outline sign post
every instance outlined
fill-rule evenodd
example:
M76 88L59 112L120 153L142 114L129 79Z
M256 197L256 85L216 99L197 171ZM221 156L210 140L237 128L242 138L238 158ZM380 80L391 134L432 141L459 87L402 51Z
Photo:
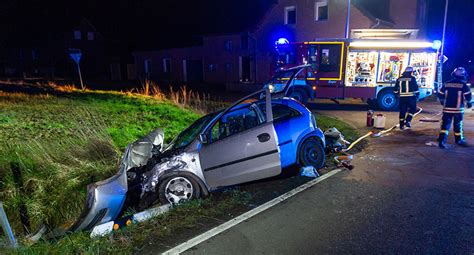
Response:
M1 201L0 204L0 226L3 230L5 236L8 241L10 246L14 248L18 247L17 246L17 242L15 238L12 230L10 225L6 214L3 207L3 203Z
M79 76L81 87L82 90L86 90L85 89L83 82L80 66L80 62L82 55L81 51L77 49L70 49L69 57L70 55L70 57L76 64Z

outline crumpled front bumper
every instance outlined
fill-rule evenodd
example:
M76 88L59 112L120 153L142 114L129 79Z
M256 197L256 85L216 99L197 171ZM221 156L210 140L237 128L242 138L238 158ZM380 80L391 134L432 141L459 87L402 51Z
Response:
M126 172L122 171L117 174L103 181L88 185L87 189L88 193L85 207L79 219L70 227L69 231L91 230L96 225L104 223L115 219L121 211L127 194L127 187Z

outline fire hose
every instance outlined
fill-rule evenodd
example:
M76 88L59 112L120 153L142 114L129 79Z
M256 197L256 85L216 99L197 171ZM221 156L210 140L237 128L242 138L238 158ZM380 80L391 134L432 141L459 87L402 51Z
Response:
M349 162L353 159L353 155L348 153L351 149L353 149L355 145L356 145L365 139L370 136L374 138L377 138L382 136L383 135L392 131L400 126L400 124L397 124L387 129L378 132L372 131L370 131L366 134L360 137L356 140L350 144L351 145L347 148L341 151L345 154L343 155L336 156L335 155L334 160L338 166L341 166L351 170L354 168ZM423 110L421 107L418 107L417 112L412 116L415 117L420 114ZM431 120L426 119L430 122Z

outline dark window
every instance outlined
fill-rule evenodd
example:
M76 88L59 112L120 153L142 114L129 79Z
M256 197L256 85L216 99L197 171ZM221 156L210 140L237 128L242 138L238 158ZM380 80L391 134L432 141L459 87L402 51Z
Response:
M341 52L341 45L322 45L320 49L320 63L319 70L322 72L339 72L340 68Z
M292 24L296 24L296 7L292 6L290 7L286 7L285 10L285 24L291 25Z
M164 58L163 61L163 72L166 73L170 73L171 71L171 59L167 58Z
M22 61L24 60L24 53L23 49L20 49L19 52L19 60Z
M225 67L226 72L231 72L232 70L232 64L231 63L227 63L226 62Z
M87 35L87 39L90 41L94 40L95 36L94 38L94 32L88 32Z
M302 114L300 112L294 109L289 106L281 104L272 104L272 107L273 121L276 122L289 119L295 117L299 116ZM260 109L263 113L265 117L266 115L265 103L260 103L259 106Z
M237 109L224 115L213 127L211 130L211 141L214 142L244 131L255 127L262 123L255 110L253 106L248 106L243 108Z
M74 39L77 40L81 40L82 38L82 34L80 30L75 30L74 33Z
M241 38L241 49L243 50L247 50L249 47L249 36L247 35L242 35Z
M208 70L209 72L213 72L216 71L217 66L215 65L217 64L209 64L208 66Z
M326 0L324 1L320 1L316 2L316 20L318 21L327 20L328 18L328 3Z
M37 50L33 49L31 52L32 56L32 60L38 60L39 59Z
M145 61L144 59L144 70L145 74L151 74L152 70L152 61L150 59L146 59Z
M233 44L231 40L227 40L225 43L225 47L224 45L226 51L232 51L233 49Z

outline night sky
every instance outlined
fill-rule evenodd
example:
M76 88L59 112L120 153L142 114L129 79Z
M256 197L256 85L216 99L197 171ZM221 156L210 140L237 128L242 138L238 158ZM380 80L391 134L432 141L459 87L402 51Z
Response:
M35 41L46 41L44 28L53 31L67 29L68 25L81 17L87 18L107 38L120 43L130 50L141 49L154 49L177 46L187 46L194 43L202 34L225 33L241 31L255 23L264 12L272 4L273 0L205 0L198 1L184 0L75 0L60 1L34 0L0 0L0 28L3 32L0 36L0 41L6 38L13 39L19 44ZM452 65L460 65L474 57L474 49L471 45L471 38L474 33L474 0L450 0L447 35L446 40L446 54L450 59L447 64ZM440 39L444 8L444 0L430 0L428 35L431 39Z

